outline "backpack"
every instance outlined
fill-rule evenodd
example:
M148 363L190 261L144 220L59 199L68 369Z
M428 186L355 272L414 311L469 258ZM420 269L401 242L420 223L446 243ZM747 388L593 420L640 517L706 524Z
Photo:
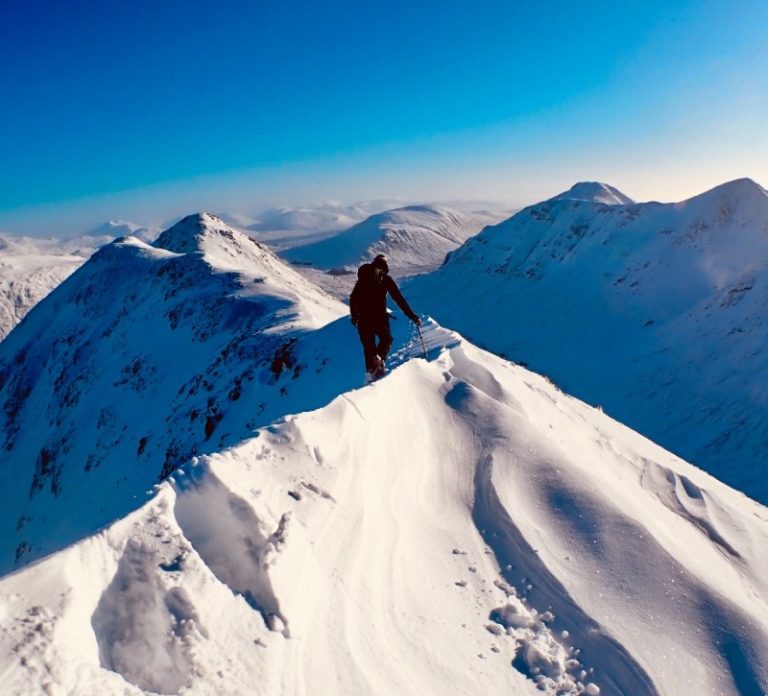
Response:
M367 262L358 268L358 279L350 298L350 309L354 322L365 316L370 317L381 314L386 315L386 288L385 284L386 274L379 268Z
M382 287L385 275L382 269L370 263L367 263L360 266L357 273L358 280L357 285L360 289L359 291L364 295L374 292Z

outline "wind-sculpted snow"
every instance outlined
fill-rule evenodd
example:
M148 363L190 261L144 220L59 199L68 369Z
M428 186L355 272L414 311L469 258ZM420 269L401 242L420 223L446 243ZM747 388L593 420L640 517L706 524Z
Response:
M567 391L605 408L610 414L761 501L768 500L764 455L768 447L768 401L762 385L768 383L768 354L765 341L768 310L768 193L751 180L738 180L678 204L634 203L606 184L580 183L567 192L524 210L503 223L488 228L456 250L438 272L415 279L404 288L411 301L477 343L546 374Z
M206 637L206 629L198 623L197 612L190 602L183 588L177 586L166 589L163 569L158 564L155 549L130 539L126 544L113 579L102 595L92 617L92 626L99 645L100 663L103 668L120 674L128 681L147 691L173 695L189 684L192 664L191 645L197 638Z
M259 612L267 625L274 630L282 630L288 638L288 626L280 611L267 571L271 556L279 551L284 541L285 530L289 517L288 512L282 516L275 530L269 536L265 536L251 506L224 486L213 474L208 473L198 481L193 476L203 472L199 469L193 469L193 475L189 480L181 476L175 477L184 494L177 499L175 515L187 539L218 579L244 598L253 609ZM210 509L217 510L216 516L210 516Z
M0 666L8 693L190 694L398 694L703 695L752 696L768 689L768 511L592 408L562 393L545 379L483 351L431 322L424 329L429 360L415 359L421 347L407 340L405 325L395 322L398 349L390 375L365 388L349 389L349 365L337 361L317 378L337 382L338 392L320 409L286 417L255 431L232 447L188 460L134 512L90 537L0 581ZM344 327L338 321L311 334L317 340L340 339Z

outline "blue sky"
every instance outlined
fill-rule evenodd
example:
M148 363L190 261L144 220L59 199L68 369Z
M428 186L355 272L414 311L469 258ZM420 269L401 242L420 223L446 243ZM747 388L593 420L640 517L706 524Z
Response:
M414 200L492 199L520 205L557 193L579 179L605 180L638 199L676 200L731 178L749 176L768 186L768 2L757 0L537 2L490 1L328 2L79 1L0 0L0 229L30 233L82 231L108 217L160 221L199 208L253 212L265 206L392 197Z

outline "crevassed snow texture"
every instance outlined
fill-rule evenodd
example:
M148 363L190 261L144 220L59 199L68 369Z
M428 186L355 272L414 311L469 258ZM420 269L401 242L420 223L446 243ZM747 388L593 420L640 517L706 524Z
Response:
M748 179L731 182L678 204L632 203L623 194L603 184L582 183L562 195L525 209L502 224L487 228L452 254L439 272L415 280L405 289L413 304L480 344L551 376L563 389L606 409L610 414L761 501L768 500L765 454L768 448L768 355L766 344L768 308L768 192Z
M289 417L227 450L191 461L138 510L90 538L1 580L0 670L8 693L191 694L394 694L609 694L613 695L760 694L768 688L768 511L592 408L564 394L542 378L476 348L456 335L431 325L426 330L431 360L409 359L416 346L405 346L394 362L408 361L372 386L343 393L321 409Z

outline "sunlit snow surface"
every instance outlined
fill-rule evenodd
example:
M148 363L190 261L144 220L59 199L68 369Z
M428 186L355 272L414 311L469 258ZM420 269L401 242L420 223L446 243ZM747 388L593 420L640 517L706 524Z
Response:
M3 470L4 519L15 524L15 497L28 507L21 529L3 528L5 550L24 537L35 550L55 553L0 579L0 673L4 693L17 694L625 694L761 694L768 686L768 510L519 366L488 353L429 320L425 325L426 361L417 334L401 316L393 324L397 346L386 378L363 387L361 350L343 307L314 289L266 251L211 217L193 216L152 246L129 240L108 247L36 309L24 326L48 321L53 337L80 328L73 317L52 312L66 296L94 289L77 311L100 308L107 351L85 376L113 410L106 442L84 405L87 391L64 411L45 399L50 344L36 354L32 403L19 412L17 465ZM92 442L61 454L57 492L51 467L35 467L40 485L31 489L20 452L33 445L32 424L51 438L67 431L67 419L79 425L72 437ZM63 549L50 525L67 518L78 519L77 543ZM131 367L138 346L162 365L154 372ZM85 471L85 451L100 452L101 463ZM169 464L181 467L144 496ZM169 461L164 449L174 436L181 447ZM83 384L75 370L61 384ZM82 347L89 337L76 333L70 343ZM9 338L25 345L23 326ZM151 432L140 455L140 433Z
M474 218L448 208L422 205L405 207L376 214L332 237L311 244L294 247L283 254L289 260L308 264L325 269L347 268L354 271L363 262L372 260L378 254L386 254L391 270L410 274L432 270L443 262L447 253L454 250L480 229L483 225Z
M526 208L505 222L487 228L456 251L437 272L416 279L405 290L412 302L476 343L548 375L566 391L604 408L608 413L759 500L768 502L768 390L768 193L753 181L745 179L728 183L678 204L634 203L604 184L584 183L555 198Z

